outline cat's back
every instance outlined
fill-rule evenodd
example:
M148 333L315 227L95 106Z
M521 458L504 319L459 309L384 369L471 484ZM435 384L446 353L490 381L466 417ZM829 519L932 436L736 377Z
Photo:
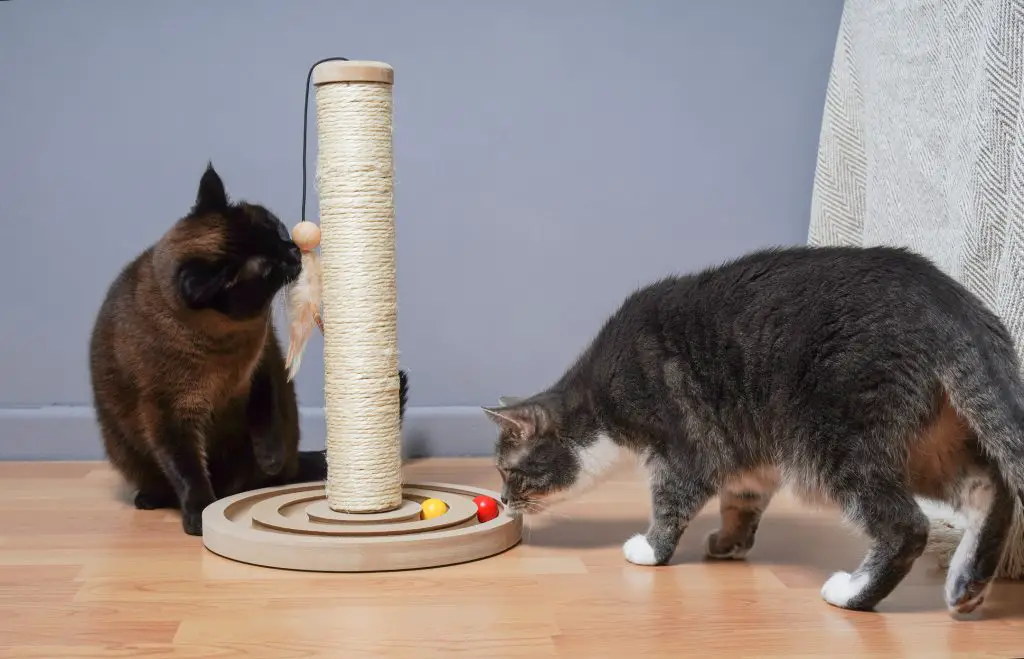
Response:
M95 318L90 339L90 352L93 367L102 366L102 361L98 361L112 353L118 328L134 321L136 314L136 301L140 280L140 271L143 265L151 256L152 248L144 251L124 266L110 283Z
M140 307L152 305L151 274L146 271L151 265L153 247L142 252L122 268L112 281L98 310L90 336L90 367L96 398L105 399L125 393L121 387L130 376L133 365L138 365L152 337L152 328L148 326L146 310Z
M983 335L1004 346L1011 340L1001 321L973 294L928 259L907 249L892 247L805 247L763 249L693 274L667 277L639 289L626 298L595 338L597 346L629 347L641 338L652 345L688 342L691 349L708 354L722 354L743 345L748 349L767 341L774 349L789 343L795 350L809 342L829 341L833 345L845 345L846 339L891 341L917 333L921 340L966 342Z
M925 257L905 249L894 247L820 247L803 246L759 250L702 272L691 280L692 285L685 292L690 295L732 295L749 302L749 297L816 295L819 299L832 298L850 301L850 293L861 292L876 295L881 292L892 294L921 287L932 288L948 285L952 281Z
M993 317L974 295L925 257L904 248L882 246L874 247L816 247L807 246L760 250L689 276L666 278L635 294L630 303L634 308L656 307L661 317L674 312L722 318L726 323L752 314L769 315L776 318L802 318L839 315L849 318L911 316L922 312L967 315L990 324Z
M844 326L871 326L875 331L920 332L958 327L1008 336L1000 321L976 296L926 257L905 248L885 246L861 247L808 247L768 250L740 260L710 278L703 294L732 300L732 314L758 314L765 317L776 316L792 324L840 323Z
M146 250L124 267L111 284L97 315L91 338L90 353L94 386L101 396L105 394L131 404L140 397L155 396L188 399L200 407L208 407L233 396L243 394L254 367L272 336L267 323L259 320L236 324L219 318L212 312L189 312L177 308L166 298L154 259L158 245Z

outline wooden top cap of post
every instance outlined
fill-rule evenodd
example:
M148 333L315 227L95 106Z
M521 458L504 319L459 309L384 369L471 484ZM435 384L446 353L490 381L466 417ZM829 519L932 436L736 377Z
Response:
M373 82L389 84L393 84L394 80L393 68L389 65L381 62L356 60L352 61L334 60L318 64L314 69L313 79L314 85L349 82Z

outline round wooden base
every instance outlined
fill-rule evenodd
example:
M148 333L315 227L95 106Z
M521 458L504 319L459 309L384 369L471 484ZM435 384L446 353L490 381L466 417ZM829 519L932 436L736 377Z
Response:
M522 519L510 516L499 503L499 517L484 523L477 521L474 497L484 494L498 500L498 494L484 489L441 483L408 484L404 486L404 501L399 508L385 513L369 514L336 513L327 506L324 485L308 483L245 492L219 500L206 508L203 514L203 541L208 550L230 559L266 567L323 572L369 572L428 568L477 560L505 551L521 541ZM442 499L449 507L443 515L427 520L421 519L419 503L428 498Z

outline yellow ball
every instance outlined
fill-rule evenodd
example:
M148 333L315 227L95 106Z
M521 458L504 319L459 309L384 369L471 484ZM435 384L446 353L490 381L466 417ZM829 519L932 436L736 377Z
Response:
M313 222L303 221L295 225L292 231L292 238L296 245L303 251L310 251L314 249L319 245L321 237L320 227Z
M447 512L448 508L447 504L443 501L433 498L424 500L421 504L421 511L422 519L426 520L434 518L444 514Z

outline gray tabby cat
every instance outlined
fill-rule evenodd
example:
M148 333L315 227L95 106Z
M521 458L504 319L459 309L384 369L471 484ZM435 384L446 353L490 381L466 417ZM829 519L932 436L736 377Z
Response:
M944 596L954 618L971 616L984 601L1006 543L1016 497L1024 501L1024 390L1013 342L1002 322L962 286L919 255L895 248L795 248L763 250L693 275L667 278L631 294L601 329L587 349L553 386L524 400L485 410L500 428L495 459L504 484L502 498L513 512L535 512L591 483L624 449L639 455L650 472L653 515L647 533L630 538L622 547L627 561L648 566L667 563L692 518L713 496L720 495L721 527L705 539L708 557L740 559L752 548L761 515L781 483L790 484L799 495L833 502L871 539L871 548L854 572L835 572L823 586L820 596L835 607L869 611L893 591L925 548L930 524L914 495L948 502L970 521L948 573Z

